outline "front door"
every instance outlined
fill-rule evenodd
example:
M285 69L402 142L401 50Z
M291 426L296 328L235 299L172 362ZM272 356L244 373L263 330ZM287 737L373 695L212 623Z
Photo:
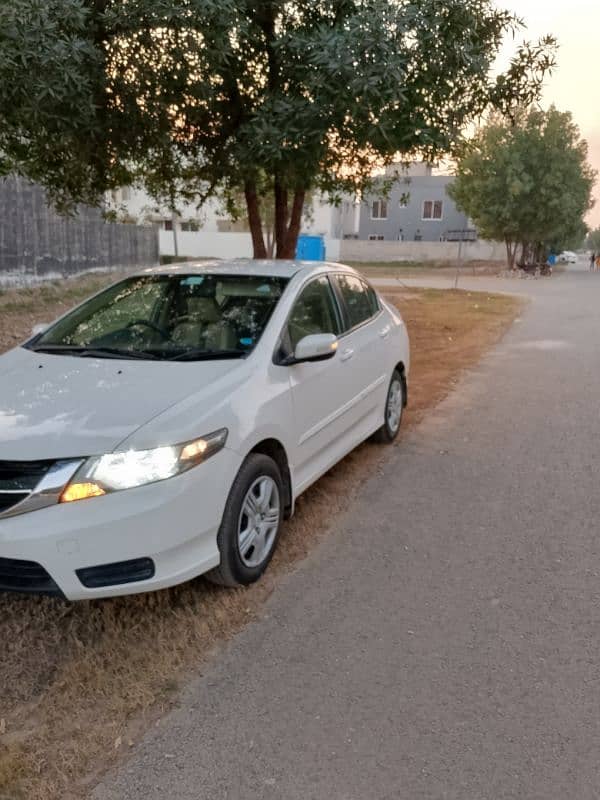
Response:
M300 492L334 462L335 443L343 436L346 424L343 408L347 399L341 381L342 363L337 353L332 359L319 362L298 364L289 368L294 416L294 437L296 444L293 463L296 491ZM289 318L285 337L287 350L293 353L299 341L304 337L312 334L327 333L340 335L340 317L335 296L328 278L321 276L311 281L302 289Z

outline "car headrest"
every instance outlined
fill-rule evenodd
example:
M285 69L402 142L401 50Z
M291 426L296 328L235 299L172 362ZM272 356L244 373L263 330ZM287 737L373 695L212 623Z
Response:
M190 297L187 302L187 313L191 316L197 316L208 322L217 322L220 318L219 311L214 299L205 297Z

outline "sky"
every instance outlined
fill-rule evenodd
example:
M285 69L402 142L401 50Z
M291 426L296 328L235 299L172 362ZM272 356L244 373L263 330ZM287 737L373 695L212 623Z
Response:
M551 76L547 78L543 101L544 107L553 103L562 111L571 111L590 147L590 162L600 173L600 2L596 0L494 0L499 7L513 11L526 22L527 28L524 38L536 39L546 34L553 34L559 41L558 63ZM596 205L587 220L592 227L600 227L600 181L595 186ZM504 55L508 56L516 44L511 40L506 46Z

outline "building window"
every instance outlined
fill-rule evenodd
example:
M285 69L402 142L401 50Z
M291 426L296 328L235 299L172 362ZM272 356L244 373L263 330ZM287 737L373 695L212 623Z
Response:
M423 203L423 220L442 220L443 216L443 201L439 200L434 201L428 200Z
M200 226L198 220L189 220L181 223L181 230L184 232L196 232L200 230Z
M375 220L376 219L383 220L387 219L387 201L382 199L373 201L371 209L371 218Z
M371 234L367 237L369 241L383 241L385 238L383 234Z
M164 226L164 230L169 231L173 231L173 221L171 220L165 220L163 224Z

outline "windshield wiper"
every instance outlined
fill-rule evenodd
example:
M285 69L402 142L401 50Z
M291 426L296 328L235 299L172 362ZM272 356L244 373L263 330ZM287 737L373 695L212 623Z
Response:
M158 360L160 357L149 351L132 351L115 348L105 347L99 347L97 348L85 348L79 355L82 357L88 357L113 358L143 360Z
M53 354L56 353L72 353L76 354L84 348L78 346L62 345L43 345L39 346L31 345L24 347L34 352L49 353Z
M131 351L108 347L90 347L63 345L43 345L38 347L34 346L30 348L33 352L53 354L73 355L79 357L91 357L120 359L151 360L155 360L160 357L148 351Z
M169 361L189 361L212 360L242 358L247 355L247 351L236 349L213 350L199 349L193 349L168 358Z

